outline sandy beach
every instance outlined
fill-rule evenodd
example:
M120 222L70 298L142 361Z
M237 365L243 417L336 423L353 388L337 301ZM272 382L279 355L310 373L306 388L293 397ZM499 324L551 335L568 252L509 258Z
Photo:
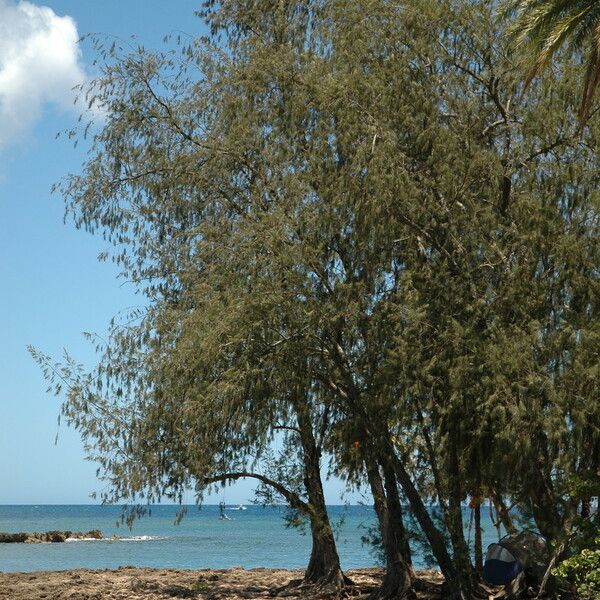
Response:
M0 600L164 600L176 598L193 598L199 600L235 600L279 597L291 599L324 598L324 594L314 593L294 587L285 588L291 581L299 579L303 573L299 570L257 569L247 570L240 568L224 570L186 570L122 567L116 570L88 570L84 569L61 571L25 573L0 573ZM347 598L365 598L380 583L383 573L381 569L357 569L346 572L356 585L347 589ZM442 598L440 589L442 578L438 571L419 571L416 585L418 598L425 600L436 600Z

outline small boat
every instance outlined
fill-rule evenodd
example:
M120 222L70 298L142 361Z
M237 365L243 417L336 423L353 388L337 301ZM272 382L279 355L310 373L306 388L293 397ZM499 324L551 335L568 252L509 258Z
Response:
M236 510L240 511L243 510L247 510L247 507L241 504L236 507L231 507L227 509L230 510Z

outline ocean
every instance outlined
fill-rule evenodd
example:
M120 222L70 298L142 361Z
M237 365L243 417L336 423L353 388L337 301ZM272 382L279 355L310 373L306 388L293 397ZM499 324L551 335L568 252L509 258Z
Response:
M301 568L307 565L311 546L310 534L304 535L298 529L286 527L284 507L266 507L247 505L245 510L237 510L235 506L227 507L226 513L231 520L220 520L218 505L187 506L187 514L179 524L174 524L179 506L167 505L154 505L150 514L135 521L131 530L120 523L121 507L97 505L0 505L0 532L43 532L53 530L88 531L99 528L106 538L115 535L121 539L81 540L52 544L0 544L0 572L24 572L81 568L110 569L125 566L195 569L240 567ZM336 530L338 549L343 569L375 566L378 560L369 547L360 540L375 523L374 510L367 506L329 506L329 514ZM482 518L484 546L497 540L497 534L488 518ZM428 566L419 550L415 547L413 560L417 569ZM469 510L465 509L465 528L469 522Z

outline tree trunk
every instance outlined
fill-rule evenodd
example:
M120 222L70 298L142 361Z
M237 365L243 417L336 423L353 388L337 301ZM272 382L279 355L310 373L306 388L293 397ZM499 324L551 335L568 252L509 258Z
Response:
M304 458L304 481L309 503L312 509L310 516L312 539L312 549L309 563L304 576L304 583L338 591L343 587L345 580L341 567L333 532L327 512L320 471L321 453L317 445L313 431L310 409L303 397L294 404Z
M304 583L315 585L319 587L338 591L344 586L345 578L342 572L338 553L333 532L324 503L320 475L316 481L311 477L311 487L320 488L308 492L309 500L315 512L310 517L312 540L312 548L309 562L304 577ZM315 495L323 498L323 503L319 506L313 503ZM310 489L307 484L307 490Z
M483 556L482 539L481 516L481 500L478 490L474 505L474 519L475 531L474 544L475 566L478 576L481 577L483 573Z
M537 526L542 535L550 542L558 538L563 532L563 519L559 510L561 499L554 491L550 474L550 466L551 461L548 455L548 445L545 434L538 431L534 438L535 446L537 451L536 456L531 462L531 470L526 474L527 490L531 503L532 513Z
M442 573L447 581L454 581L456 577L455 569L447 549L444 538L441 533L436 527L419 493L411 479L402 462L397 456L390 444L389 453L391 462L394 468L398 482L399 482L411 506L411 508L423 532L426 536L434 557L438 564Z
M535 496L531 492L532 511L535 522L542 535L550 542L554 541L560 537L562 532L562 526L563 520L556 508L555 504L546 500L542 494Z
M453 440L457 440L456 431L452 431L449 437L448 459L447 470L448 468L449 488L448 510L449 518L447 524L453 550L453 561L456 572L456 578L449 582L450 591L455 597L463 599L472 598L473 586L473 571L467 543L464 536L462 509L463 489L462 491L458 455L458 450Z
M309 563L306 569L303 582L307 584L313 585L333 591L339 591L344 585L345 579L341 569L334 537L331 528L319 526L315 519L311 519L312 547Z
M506 533L514 533L517 531L515 526L510 515L509 510L506 505L501 495L494 491L492 499L496 512L501 523L504 527Z
M402 540L398 539L397 532L389 509L388 502L377 463L370 458L366 458L366 465L368 478L374 501L374 507L378 518L385 557L385 575L381 587L371 595L371 600L410 598L414 597L412 586L411 573L412 569L406 563L403 556L405 549Z
M407 533L404 526L402 506L400 500L397 480L393 469L387 460L383 466L386 498L394 535L402 552L403 557L406 564L411 570L412 577L412 558Z

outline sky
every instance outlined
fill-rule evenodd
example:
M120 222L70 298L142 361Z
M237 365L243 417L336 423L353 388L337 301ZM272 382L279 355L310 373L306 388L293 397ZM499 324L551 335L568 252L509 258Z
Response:
M166 34L180 32L195 36L207 33L202 22L194 14L200 0L51 0L41 3L0 0L0 504L73 504L94 503L89 494L104 487L96 478L96 465L86 460L78 433L57 421L61 400L46 392L47 384L26 348L29 343L46 354L59 358L64 349L84 364L93 365L94 352L82 334L87 331L103 334L110 319L122 310L144 303L131 287L118 279L114 265L97 261L98 254L107 248L101 239L77 230L65 219L63 198L49 190L67 174L79 172L86 150L55 134L75 125L79 109L74 103L74 86L94 76L94 55L91 45L77 43L81 35L97 33L159 49ZM358 493L342 497L343 483L333 479L325 484L328 502L335 504L362 500ZM251 498L253 483L241 482L225 491L227 503L245 503ZM190 492L187 502L195 500Z

